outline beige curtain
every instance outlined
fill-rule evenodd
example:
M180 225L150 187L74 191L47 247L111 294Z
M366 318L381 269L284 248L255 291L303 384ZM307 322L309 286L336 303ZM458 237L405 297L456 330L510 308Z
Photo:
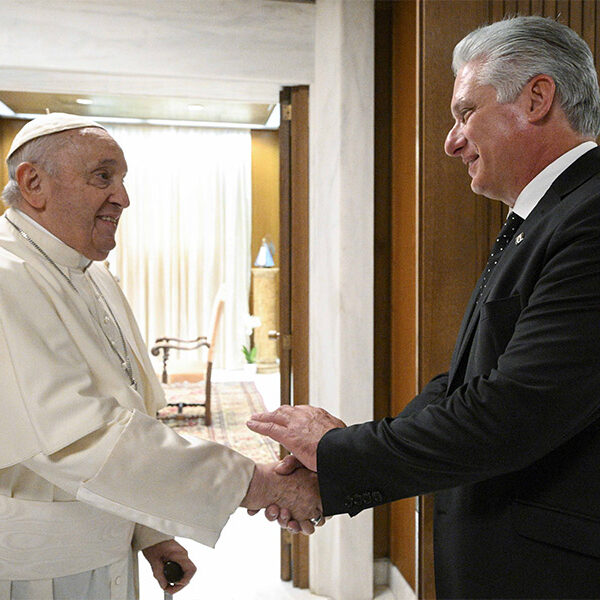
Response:
M138 125L109 125L108 129L124 150L128 166L126 184L131 202L119 224L117 246L110 256L111 270L118 276L145 338L150 344L156 337L167 335L190 338L207 333L214 301L221 288L225 298L225 309L215 360L215 367L236 368L244 364L240 348L247 340L245 325L248 313L248 297L250 281L251 189L251 140L250 131Z

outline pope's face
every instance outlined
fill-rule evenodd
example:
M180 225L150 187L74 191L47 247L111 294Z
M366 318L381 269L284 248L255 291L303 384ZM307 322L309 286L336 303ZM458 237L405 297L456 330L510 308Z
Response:
M478 64L468 63L458 72L455 82L451 108L455 122L446 139L445 150L448 155L461 158L465 165L472 180L471 187L474 192L490 198L500 200L512 206L519 193L528 181L529 174L527 170L528 161L521 134L527 123L523 110L525 102L520 97L513 103L498 103L495 87L488 85L483 85L478 82Z
M61 240L91 260L104 260L115 245L115 236L119 219L123 210L129 205L129 200L123 181L128 168L121 148L105 130L98 128L88 128L64 132L64 142L53 159L58 168L56 173L47 175L49 182L49 192L44 214L44 226Z

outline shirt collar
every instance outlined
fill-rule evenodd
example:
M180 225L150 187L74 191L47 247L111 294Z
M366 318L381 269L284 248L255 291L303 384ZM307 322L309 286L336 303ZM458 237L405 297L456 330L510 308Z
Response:
M512 209L516 214L524 219L526 219L559 175L584 154L598 145L592 141L588 141L582 143L574 148L563 154L544 169L526 185L519 195Z
M8 218L27 234L30 238L44 250L53 261L62 266L72 269L76 269L84 271L88 268L92 261L63 242L33 219L28 215L11 206L6 212Z

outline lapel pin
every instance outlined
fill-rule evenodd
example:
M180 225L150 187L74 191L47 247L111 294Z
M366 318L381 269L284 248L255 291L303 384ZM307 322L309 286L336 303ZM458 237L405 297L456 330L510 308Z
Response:
M522 232L516 237L515 241L515 245L517 245L521 243L523 241L524 237L524 233Z

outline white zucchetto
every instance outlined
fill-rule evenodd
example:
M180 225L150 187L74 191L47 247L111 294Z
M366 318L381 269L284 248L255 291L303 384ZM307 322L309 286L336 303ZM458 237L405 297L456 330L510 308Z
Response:
M29 122L18 132L13 141L7 156L7 160L14 152L26 143L36 138L51 134L74 129L89 127L96 127L106 129L89 117L64 113L49 113L51 114L42 115Z

